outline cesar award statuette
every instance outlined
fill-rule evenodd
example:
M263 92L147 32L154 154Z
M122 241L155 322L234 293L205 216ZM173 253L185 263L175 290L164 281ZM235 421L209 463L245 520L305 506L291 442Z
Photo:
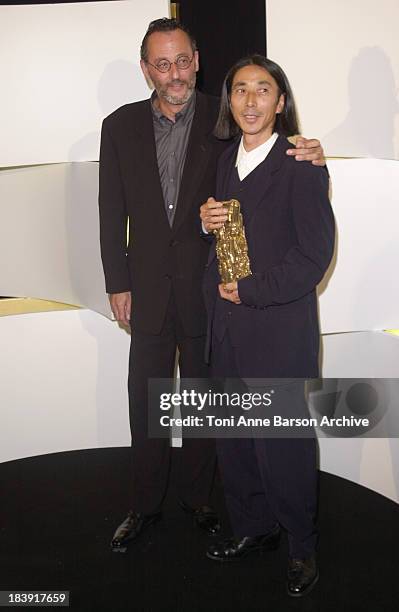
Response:
M250 265L248 254L248 249L242 215L240 211L240 202L235 199L222 202L227 214L227 220L221 228L214 231L217 241L216 248L219 272L223 285L245 277L251 274Z

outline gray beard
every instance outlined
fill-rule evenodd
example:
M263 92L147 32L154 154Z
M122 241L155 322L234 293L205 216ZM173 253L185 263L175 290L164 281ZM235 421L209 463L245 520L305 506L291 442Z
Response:
M162 98L172 105L182 105L187 103L191 97L195 88L196 80L195 78L190 82L188 83L187 87L187 92L185 96L179 97L167 94L167 90L162 88L157 92L158 96Z
M161 92L160 93L160 94L169 104L174 105L182 105L188 102L191 97L193 93L194 89L189 89L184 97L178 97L166 94L167 93Z

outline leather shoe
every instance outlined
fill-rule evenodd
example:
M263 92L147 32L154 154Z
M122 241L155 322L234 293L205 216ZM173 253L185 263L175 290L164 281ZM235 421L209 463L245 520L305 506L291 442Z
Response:
M115 532L111 542L111 547L113 552L126 552L127 548L127 543L135 539L147 528L151 525L160 520L161 516L161 512L149 515L134 512L130 510L126 518L118 527Z
M207 555L208 558L216 561L231 561L242 558L252 553L256 552L271 551L278 548L281 533L278 525L275 529L267 534L251 537L247 536L240 539L236 538L231 538L220 542L208 548Z
M309 593L317 582L319 577L319 574L315 557L314 555L306 559L300 559L290 558L288 563L287 580L287 591L290 596L295 597L301 597Z
M221 528L221 525L217 514L211 507L207 506L202 506L198 508L193 508L188 505L184 501L180 500L179 503L184 512L193 516L194 522L197 527L212 536L217 535Z

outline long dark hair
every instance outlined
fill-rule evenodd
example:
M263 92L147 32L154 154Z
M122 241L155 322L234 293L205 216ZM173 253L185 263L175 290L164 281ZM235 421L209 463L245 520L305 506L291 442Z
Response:
M300 133L299 124L292 90L287 77L282 69L279 65L263 56L258 54L253 54L243 58L236 62L228 72L223 82L219 114L217 122L214 130L214 134L217 138L225 140L229 139L240 133L240 129L233 117L230 107L230 103L231 91L234 78L237 72L242 68L249 65L255 65L265 69L275 80L279 89L278 97L283 93L285 100L284 107L281 113L276 115L276 121L274 127L274 131L281 135L290 136Z

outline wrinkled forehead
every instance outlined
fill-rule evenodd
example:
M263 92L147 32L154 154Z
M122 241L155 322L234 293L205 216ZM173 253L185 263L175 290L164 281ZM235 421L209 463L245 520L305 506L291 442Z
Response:
M181 30L175 30L168 32L155 32L150 35L147 42L148 56L150 61L163 58L173 59L178 55L183 54L192 55L192 49L189 37L186 33Z

